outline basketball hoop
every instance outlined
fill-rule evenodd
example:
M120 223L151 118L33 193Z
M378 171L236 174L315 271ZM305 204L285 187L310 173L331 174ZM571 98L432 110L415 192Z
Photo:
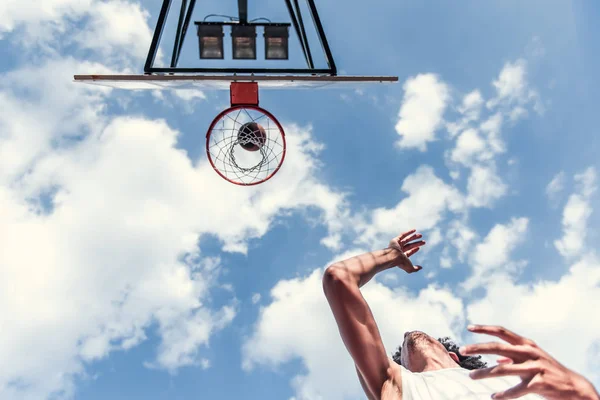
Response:
M199 56L202 61L201 65L190 64L191 57L186 56L186 66L179 66L179 59L185 49L184 43L197 1L182 1L173 42L170 64L157 65L156 61L163 44L164 32L173 0L163 0L142 74L91 74L73 76L76 82L133 90L177 90L192 89L215 90L230 89L231 107L220 113L211 123L206 135L206 150L211 167L225 180L238 185L255 185L271 179L281 168L286 154L286 142L283 128L273 115L258 106L258 84L264 89L286 89L355 88L363 85L397 83L398 76L339 75L314 0L307 0L308 11L326 63L315 67L311 45L304 23L300 7L285 0L290 19L273 22L267 17L248 19L248 0L237 0L238 18L210 13L201 21L193 22L197 28ZM274 64L270 68L255 63L260 55L257 51L257 29L262 29L264 40L264 59L268 64L273 60L294 61L289 64ZM301 46L294 58L290 53L289 39L290 33L295 33ZM231 49L224 48L225 29L230 29L232 40ZM249 60L249 66L239 67L225 58ZM229 19L222 21L207 21L208 16ZM295 60L306 61L306 67L301 67ZM213 60L205 65L204 60Z
M207 132L206 139L206 149L209 162L215 171L223 178L232 183L245 186L260 184L272 178L280 169L284 161L286 150L285 134L283 128L274 116L266 110L258 107L258 87L256 83L231 83L231 107L221 112L212 122Z

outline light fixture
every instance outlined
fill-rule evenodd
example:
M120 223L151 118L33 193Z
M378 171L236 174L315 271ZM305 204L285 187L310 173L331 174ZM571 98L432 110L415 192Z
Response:
M231 33L232 37L232 41L233 59L256 59L256 26L252 25L233 25Z
M223 41L223 26L219 24L201 23L197 23L199 40L200 58L203 59L224 59Z
M265 50L265 59L273 59L288 60L288 43L289 33L287 25L277 26L278 25L264 26Z

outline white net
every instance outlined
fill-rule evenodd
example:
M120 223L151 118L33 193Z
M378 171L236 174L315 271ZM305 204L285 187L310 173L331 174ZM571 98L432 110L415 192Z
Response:
M207 136L207 155L214 169L224 178L233 183L243 185L252 185L264 182L272 177L282 165L286 148L284 132L277 120L265 110L255 107L240 107L231 108L220 114L213 122Z

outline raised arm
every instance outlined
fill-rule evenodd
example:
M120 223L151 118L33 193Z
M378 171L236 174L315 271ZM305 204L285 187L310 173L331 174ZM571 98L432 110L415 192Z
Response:
M358 371L363 378L367 389L367 395L371 394L375 399L388 398L385 394L389 392L390 398L400 398L401 388L401 382L395 381L391 365L384 348L374 317L359 288L366 283L378 272L397 266L410 273L418 271L421 267L412 265L408 257L416 252L425 242L411 242L422 237L413 230L393 239L388 248L360 255L331 265L325 272L323 279L323 289L333 313L343 341L354 361Z
M359 371L357 366L355 364L356 371L362 388L366 395L368 400L375 400L375 398L373 394L371 393L364 380L360 371Z

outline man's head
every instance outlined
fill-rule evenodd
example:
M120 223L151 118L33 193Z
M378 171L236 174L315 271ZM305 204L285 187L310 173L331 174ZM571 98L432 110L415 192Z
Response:
M459 353L458 346L447 337L441 338L437 340L423 332L417 331L405 332L403 343L393 356L393 360L407 369L413 372L421 372L427 370L450 368L456 368L460 367L471 370L483 368L487 367L487 364L481 360L481 356L464 356Z

